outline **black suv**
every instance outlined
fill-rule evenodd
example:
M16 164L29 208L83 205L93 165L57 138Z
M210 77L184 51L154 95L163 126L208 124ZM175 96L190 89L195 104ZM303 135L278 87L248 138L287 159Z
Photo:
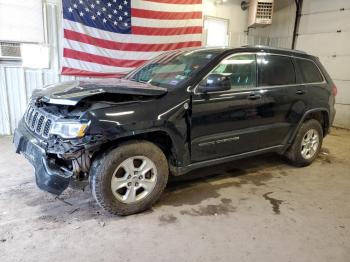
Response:
M90 184L92 194L100 206L112 213L122 215L132 214L147 209L159 198L167 183L169 174L176 176L185 174L194 169L268 152L283 154L296 166L308 166L316 157L321 147L323 139L329 131L335 114L334 107L336 88L318 58L299 51L276 49L258 46L231 49L215 48L187 49L167 52L135 70L123 78L94 81L73 81L49 86L43 89L34 91L26 111L15 132L14 141L17 153L21 153L34 165L37 185L44 190L59 195L70 185L79 188Z

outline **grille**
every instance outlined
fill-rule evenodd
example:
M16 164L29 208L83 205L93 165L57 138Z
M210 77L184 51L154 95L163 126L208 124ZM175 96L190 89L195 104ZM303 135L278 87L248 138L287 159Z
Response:
M256 18L259 19L272 19L273 9L273 3L265 2L258 2Z
M53 121L47 114L42 112L37 108L33 105L29 105L25 114L24 117L25 122L28 128L37 134L45 138L46 138L50 135L49 134Z

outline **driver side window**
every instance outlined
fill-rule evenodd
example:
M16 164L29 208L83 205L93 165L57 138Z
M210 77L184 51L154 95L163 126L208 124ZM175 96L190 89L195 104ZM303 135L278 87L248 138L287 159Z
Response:
M255 54L242 54L238 55L234 55L224 59L210 74L220 75L224 76L228 78L231 86L231 90L239 90L245 88L256 87L256 58Z

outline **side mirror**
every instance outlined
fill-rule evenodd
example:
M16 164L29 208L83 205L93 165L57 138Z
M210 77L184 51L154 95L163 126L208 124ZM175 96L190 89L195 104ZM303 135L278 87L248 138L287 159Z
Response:
M201 81L198 86L198 91L202 93L204 93L222 91L230 90L231 88L231 84L229 79L227 76L220 74L210 74L209 76Z

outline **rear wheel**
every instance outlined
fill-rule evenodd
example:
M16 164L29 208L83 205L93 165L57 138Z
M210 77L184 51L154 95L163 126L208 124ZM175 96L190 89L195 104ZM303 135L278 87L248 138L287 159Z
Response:
M303 123L297 134L297 135L293 143L289 149L286 154L287 157L293 165L300 166L306 166L312 163L317 156L322 146L323 137L323 133L322 128L320 124L317 120L312 119Z
M132 141L121 145L104 155L94 161L91 171L91 187L93 195L98 204L107 211L113 214L122 215L128 215L140 212L150 208L153 203L159 198L167 183L168 177L168 166L166 157L160 149L152 143L145 141Z

